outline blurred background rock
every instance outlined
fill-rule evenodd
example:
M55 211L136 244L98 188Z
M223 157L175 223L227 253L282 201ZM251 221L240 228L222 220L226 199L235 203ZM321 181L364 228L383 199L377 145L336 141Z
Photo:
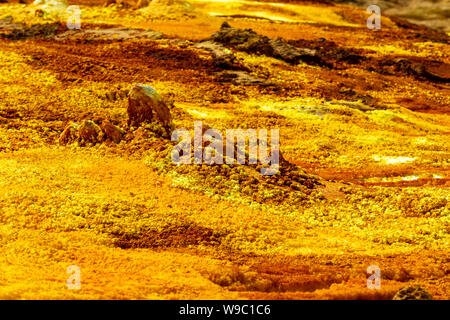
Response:
M370 5L378 5L381 9L382 15L384 14L403 18L413 23L419 24L450 33L450 0L304 0L258 0L264 2L301 3L301 2L329 4L333 2L349 4L366 8ZM131 7L136 9L148 6L150 4L165 4L172 5L176 0L69 0L69 5L96 5L103 4L107 5L114 4L125 7ZM0 0L0 3L33 3L34 0Z
M450 33L450 0L334 0L338 3L345 3L355 5L362 7L367 7L370 5L377 5L381 8L382 15L385 14L395 16L406 19L411 22L428 26L432 28L441 30Z

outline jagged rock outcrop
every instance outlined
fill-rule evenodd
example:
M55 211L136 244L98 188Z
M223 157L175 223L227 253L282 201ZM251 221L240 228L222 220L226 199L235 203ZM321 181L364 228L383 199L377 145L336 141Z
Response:
M235 56L231 51L220 44L212 41L203 41L195 45L196 49L197 48L206 50L212 53L213 60L215 65L223 69L235 70L244 68L241 66L239 66Z
M222 25L220 30L212 34L209 40L220 43L248 53L261 54L272 57L294 64L298 63L302 61L309 63L313 62L318 63L321 59L317 55L315 50L304 48L298 48L291 45L281 38L274 39L258 34L251 29L239 29L231 27L226 21Z
M450 65L446 63L434 61L429 61L423 58L422 61L416 61L405 58L396 58L394 59L384 59L378 63L380 72L385 74L389 74L393 72L398 72L403 74L408 75L414 76L422 80L427 80L435 82L450 83Z

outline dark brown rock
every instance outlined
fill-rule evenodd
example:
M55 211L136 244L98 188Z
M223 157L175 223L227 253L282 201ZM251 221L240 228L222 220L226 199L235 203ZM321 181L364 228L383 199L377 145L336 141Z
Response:
M79 136L78 135L78 125L75 123L69 123L61 134L58 141L60 145L64 145L72 143L77 141Z
M254 54L260 54L272 57L294 64L303 61L307 63L317 63L321 60L317 55L315 50L304 48L298 48L291 45L281 38L275 39L271 39L265 36L257 34L256 32L251 29L237 29L232 27L226 22L222 24L222 25L220 30L211 35L209 40L229 46L241 51Z
M389 66L393 67L396 72L402 73L406 75L411 75L422 80L427 80L435 82L439 82L450 83L450 65L445 63L439 62L433 63L429 61L417 62L404 58L397 58L395 59L388 59L384 60L379 63L382 72L384 67Z
M278 59L283 60L289 63L298 63L299 61L310 62L316 60L316 51L311 49L303 48L297 48L289 44L281 38L274 40L270 40L269 43L273 49L273 56Z
M96 144L94 143L102 142L104 137L103 133L100 127L92 121L90 120L84 120L80 126L79 125L78 131L79 139L80 137L82 143L91 143Z
M235 56L231 51L220 44L212 41L203 41L195 45L196 48L203 49L211 52L212 54L214 65L222 69L235 70L248 69L241 65L240 65Z
M131 89L128 96L129 102L127 111L129 116L128 123L129 126L139 126L145 122L157 121L166 129L170 132L171 116L170 111L166 104L154 88L136 83Z
M100 126L100 127L106 139L112 141L116 143L118 143L123 139L125 132L120 128L114 125L110 122L108 120L104 120Z

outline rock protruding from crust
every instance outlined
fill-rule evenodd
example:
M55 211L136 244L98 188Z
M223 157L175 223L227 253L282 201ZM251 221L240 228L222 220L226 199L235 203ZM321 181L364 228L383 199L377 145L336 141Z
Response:
M303 61L309 63L320 63L321 59L317 55L315 50L304 48L298 48L291 45L281 38L275 39L271 39L265 36L260 35L251 29L238 29L231 27L226 21L222 25L220 30L211 35L210 40L235 48L235 49L249 53L261 54L272 57L294 64Z
M307 63L317 61L318 59L317 55L315 50L304 48L297 48L289 44L281 38L275 39L268 41L273 50L273 56L278 59L283 60L289 63L298 63L299 61L303 61Z
M60 145L64 145L73 143L77 141L79 137L78 132L79 126L75 123L72 122L67 125L64 130L60 136L58 141Z
M387 59L379 63L382 68L388 66L393 66L396 71L408 75L413 75L419 78L428 80L436 82L450 83L450 69L449 65L444 63L438 62L426 62L430 65L425 65L419 62L414 62L405 58L397 58L395 59Z
M80 145L84 145L88 143L92 144L101 143L106 140L118 143L123 140L125 135L125 131L118 127L114 125L108 120L104 120L100 126L91 120L84 120L80 125L72 122L67 125L64 130L61 134L58 141L60 145L65 145L75 143L79 143Z
M81 124L78 129L79 138L80 138L82 142L86 143L90 143L94 144L98 142L102 142L104 138L104 135L100 127L92 121L90 120L84 120Z
M410 286L402 288L394 295L393 300L432 300L433 298L431 294L426 291L426 290L419 286Z
M109 122L108 120L104 120L100 126L100 127L104 134L106 139L112 141L116 143L119 143L123 138L125 134L125 131Z
M232 28L230 24L226 21L224 21L221 26L221 29Z
M129 103L127 111L128 113L128 125L138 127L142 125L143 123L157 121L169 132L170 131L171 115L169 108L155 89L150 86L135 84L131 89L128 97Z
M226 48L221 44L211 41L203 41L195 45L196 49L197 48L206 50L211 52L213 57L213 61L214 65L219 67L223 69L234 70L243 69L243 66L239 65L235 56L230 50Z

